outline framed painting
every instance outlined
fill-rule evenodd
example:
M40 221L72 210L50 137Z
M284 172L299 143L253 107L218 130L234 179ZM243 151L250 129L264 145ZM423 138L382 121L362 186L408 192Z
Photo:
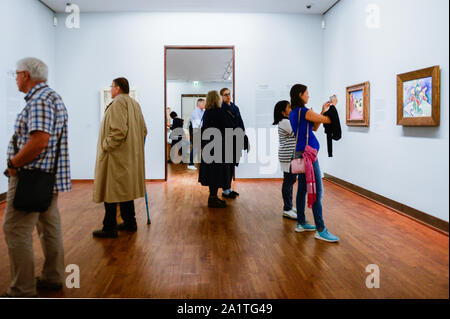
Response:
M100 120L102 120L106 108L112 101L110 89L104 88L106 89L101 90L100 93ZM129 93L130 97L131 97L137 101L138 101L138 93L137 89L131 88Z
M439 126L440 122L440 70L439 65L427 68L397 75L397 125L408 126Z
M365 82L363 83L347 87L346 90L346 124L349 126L362 126L369 127L370 107L370 82Z

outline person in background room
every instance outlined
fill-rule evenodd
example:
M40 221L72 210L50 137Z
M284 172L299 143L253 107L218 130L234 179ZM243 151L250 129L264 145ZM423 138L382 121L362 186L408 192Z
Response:
M195 139L194 137L201 132L202 122L202 118L205 112L205 100L201 98L197 100L197 107L192 111L189 128L190 140L192 145L192 149L190 153L190 160L188 165L188 169L195 170L197 169L194 164L194 155L201 156L199 151L200 151L194 143Z
M182 146L179 142L185 139L185 135L183 130L183 134L179 134L179 133L183 128L184 124L184 120L178 117L177 113L173 110L170 114L170 118L172 119L172 124L169 128L171 129L170 137L171 141L171 148L170 155L171 153L173 148L177 146L177 154L179 154L179 151ZM172 162L170 158L169 157L169 162Z
M308 88L304 85L300 84L296 84L290 89L291 104L292 110L289 116L294 135L298 133L298 137L296 147L296 157L303 157L305 164L305 174L298 174L297 211L298 222L295 232L316 231L315 238L329 242L337 242L339 238L330 233L325 226L322 215L322 206L321 199L323 194L322 177L317 156L320 146L313 132L317 130L322 123L330 124L331 120L327 117L322 115L326 112L330 105L329 101L323 104L321 114L317 114L313 110L305 107L309 100ZM308 194L308 207L312 209L315 222L315 226L310 225L305 218L305 198ZM333 105L337 105L337 98L334 96L331 102Z
M291 173L290 164L294 155L296 139L293 133L289 119L289 115L291 111L291 107L289 101L280 101L275 105L274 112L274 120L273 125L278 125L279 145L279 152L278 150L280 164L284 177L282 187L282 195L284 203L283 212L283 217L291 218L297 220L297 215L296 210L293 206L292 201L293 186L297 180L297 175Z
M9 187L7 195L7 204L3 228L8 249L11 268L11 283L8 290L2 297L37 297L37 290L61 290L65 275L64 256L60 216L58 208L58 193L71 191L71 183L68 140L68 114L65 106L60 96L47 85L48 68L46 64L37 58L26 58L18 61L15 74L18 89L25 94L26 105L17 118L14 130L14 136L8 147L8 163ZM51 174L57 164L54 192L50 207L44 213L19 211L14 208L13 202L18 181L18 169L41 170ZM44 266L39 277L35 278L34 273L35 269L33 251L33 231L36 226L45 258ZM55 156L59 158L55 164Z
M129 84L126 78L118 78L112 81L111 94L113 100L106 108L100 131L98 140L93 199L96 203L103 202L105 207L105 215L102 228L93 232L94 237L114 238L118 236L117 230L136 231L137 227L135 215L134 199L145 196L145 167L144 144L147 130L140 106L134 99L129 96ZM124 222L118 225L116 219L116 210L119 202L121 215Z

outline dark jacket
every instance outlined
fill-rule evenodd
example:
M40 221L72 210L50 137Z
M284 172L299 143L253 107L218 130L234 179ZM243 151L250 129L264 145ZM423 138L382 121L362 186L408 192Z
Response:
M322 115L330 117L331 123L332 124L324 124L324 126L325 132L327 136L327 140L328 156L332 158L332 140L338 141L341 137L342 133L340 124L339 117L337 110L334 105L331 105L327 111Z
M245 126L242 118L239 109L232 101L230 105L224 102L222 104L222 109L224 110L229 122L233 124L232 129L241 128L245 133ZM237 143L235 136L234 141L233 151L234 149L233 159L235 159L234 166L238 166L242 153L242 149L238 150L236 147ZM244 135L244 145L243 150L249 150L249 144L247 135Z
M220 188L224 188L228 183L231 178L232 173L229 168L229 165L225 163L225 128L232 128L234 124L226 114L222 108L213 108L205 111L201 128L202 134L202 155L199 173L199 177L198 181L204 186L212 186ZM207 152L213 156L215 150L210 148L215 143L221 143L222 155L219 162L214 161L211 163L207 163L203 160ZM221 133L220 140L215 140L215 136L211 136L208 140L203 140L204 136L204 131L209 128L217 128ZM208 150L204 149L208 144Z
M172 131L170 135L172 142L171 144L173 145L175 144L184 138L185 138L184 132L183 135L176 134L175 135L173 131L177 128L183 128L184 124L184 120L179 118L174 118L173 121L172 126L171 124L170 128Z

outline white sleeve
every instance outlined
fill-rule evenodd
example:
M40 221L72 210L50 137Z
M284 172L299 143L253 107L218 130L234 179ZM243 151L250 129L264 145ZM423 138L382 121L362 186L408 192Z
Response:
M281 128L290 134L293 134L293 131L289 120L285 119L284 119L279 123L279 127Z

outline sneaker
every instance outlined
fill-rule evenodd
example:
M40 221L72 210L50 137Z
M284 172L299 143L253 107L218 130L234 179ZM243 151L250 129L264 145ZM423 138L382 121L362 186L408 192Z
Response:
M296 221L297 217L297 213L292 209L288 211L283 211L283 217L289 218L291 219L295 219Z
M327 228L326 228L321 232L316 231L315 238L318 239L329 242L335 242L339 241L339 238L330 233L329 233Z
M295 232L300 232L311 231L315 231L317 227L310 225L307 221L305 225L297 224L296 229L295 227Z
M234 195L233 192L228 193L228 194L223 192L222 195L222 197L231 199L235 199L236 197L235 193Z
M191 170L197 170L197 168L193 165L188 165L187 168Z
M227 207L227 205L225 201L220 199L216 196L212 197L210 196L208 199L208 207L213 208L223 208Z
M36 277L36 287L38 290L42 290L57 291L62 289L63 287L62 283L54 283L44 280L42 280L38 277Z
M129 224L122 223L117 225L117 230L122 231L136 232L137 230L137 224L133 224L129 225Z

